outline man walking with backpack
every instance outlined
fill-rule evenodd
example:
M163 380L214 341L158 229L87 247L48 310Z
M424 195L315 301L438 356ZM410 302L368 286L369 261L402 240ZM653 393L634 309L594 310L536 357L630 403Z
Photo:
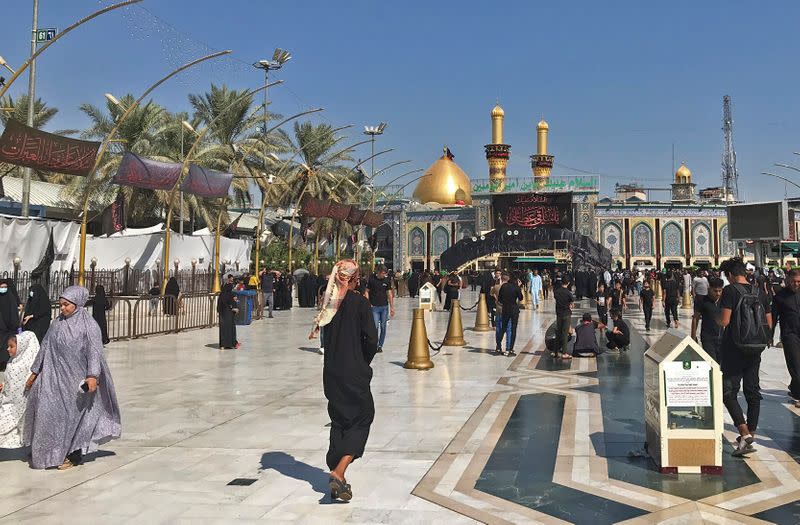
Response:
M761 398L759 380L761 353L766 347L769 341L772 324L772 314L767 310L768 298L765 292L748 283L746 267L740 258L726 260L719 269L726 274L730 284L724 288L719 304L721 310L719 323L724 329L721 347L721 365L723 380L723 402L740 434L733 456L742 456L755 451L753 444L759 416ZM737 397L741 384L747 404L747 417L746 421Z

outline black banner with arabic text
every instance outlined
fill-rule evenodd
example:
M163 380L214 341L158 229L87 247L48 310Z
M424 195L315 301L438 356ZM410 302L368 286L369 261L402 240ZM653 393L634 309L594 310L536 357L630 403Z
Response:
M113 179L114 184L126 185L139 188L158 190L169 190L173 188L178 180L182 167L181 163L168 163L140 157L130 152L126 152Z
M218 198L225 197L228 193L232 182L233 174L221 172L205 168L195 164L190 164L188 174L184 179L181 185L181 191L199 196L205 198Z
M494 221L494 227L498 229L527 229L542 226L553 226L571 230L573 226L572 193L525 193L523 194L504 194L492 196L492 210Z
M85 176L93 169L100 143L75 139L49 133L30 127L14 119L9 119L0 139L0 162L27 167L43 171L50 171L70 175Z

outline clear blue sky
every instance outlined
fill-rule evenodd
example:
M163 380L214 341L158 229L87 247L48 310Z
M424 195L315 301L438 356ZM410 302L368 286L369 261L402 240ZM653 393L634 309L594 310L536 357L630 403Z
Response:
M263 78L247 65L282 46L295 56L278 75L286 84L270 91L273 110L288 115L309 107L326 107L319 119L338 125L351 124L355 141L364 124L390 123L378 146L397 148L375 166L411 158L413 167L427 168L448 144L459 164L473 179L488 177L483 147L490 140L490 110L498 98L506 112L506 141L512 145L509 176L530 177L529 156L535 149L535 124L542 115L550 124L550 152L556 156L556 174L577 174L564 166L602 173L603 190L610 191L616 181L662 186L671 183L672 146L675 142L676 162L686 161L700 187L720 184L722 95L732 95L741 191L748 200L779 198L784 194L783 182L760 175L778 161L800 165L800 133L799 3L791 0L766 2L680 0L660 3L633 1L536 2L420 1L344 1L146 0L140 5L178 30L172 30L138 9L104 15L68 36L45 53L39 63L38 95L62 111L51 128L80 128L88 123L77 108L81 102L103 103L102 93L139 93L174 64L201 54L208 49L233 49L236 58L202 68L160 88L153 97L173 110L187 110L186 94L206 90L211 81L240 88L261 86ZM0 25L0 53L14 66L28 55L31 0L4 0ZM40 0L40 26L64 26L106 3L92 0ZM11 90L17 96L27 88L22 78ZM369 156L367 145L358 154Z

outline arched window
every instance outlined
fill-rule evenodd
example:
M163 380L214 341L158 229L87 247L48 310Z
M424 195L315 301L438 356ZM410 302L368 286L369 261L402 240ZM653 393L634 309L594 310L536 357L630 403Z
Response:
M728 227L727 223L720 228L719 236L720 252L721 256L733 257L736 253L736 244L729 240Z
M668 257L673 256L683 256L683 246L682 229L674 222L669 222L662 228L662 255Z
M409 245L408 252L410 256L426 256L425 234L420 227L414 227L409 233Z
M649 256L653 255L653 237L651 228L645 223L639 223L634 228L632 232L633 244L633 256Z
M709 226L705 223L699 223L692 228L692 254L695 256L710 256L712 251L711 247L712 243L711 230Z
M450 235L449 231L444 226L437 226L432 233L432 254L435 256L439 256L449 247Z
M616 223L611 222L603 226L601 233L601 244L610 251L612 256L622 256L622 233L621 229Z

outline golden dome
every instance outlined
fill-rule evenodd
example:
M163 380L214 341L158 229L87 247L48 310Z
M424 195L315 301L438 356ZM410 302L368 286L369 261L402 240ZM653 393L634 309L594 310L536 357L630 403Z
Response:
M500 105L498 103L493 109L491 113L491 117L493 118L500 117L504 117L504 111Z
M543 119L538 123L537 128L539 130L548 130L549 128L549 126L547 122Z
M675 179L680 182L683 181L687 181L687 182L691 179L692 173L685 165L686 164L682 162L680 167L678 169L675 174Z
M459 166L446 153L428 168L420 179L413 193L413 197L423 204L433 202L445 205L463 204L468 205L472 204L471 189L471 183L469 178Z

